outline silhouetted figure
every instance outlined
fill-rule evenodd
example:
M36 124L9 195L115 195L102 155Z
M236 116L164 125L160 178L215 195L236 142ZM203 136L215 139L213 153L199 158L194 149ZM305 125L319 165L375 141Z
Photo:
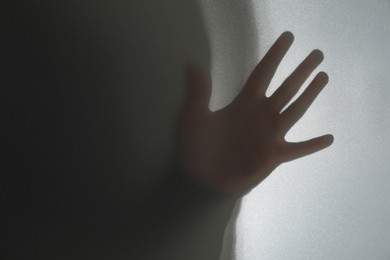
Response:
M5 1L2 5L2 48L1 73L3 124L0 190L2 208L0 217L1 259L218 259L224 230L236 201L263 180L280 164L318 151L330 145L334 137L329 135L294 144L284 141L285 134L304 113L328 81L327 74L320 72L301 96L282 113L283 109L323 59L321 51L313 51L270 98L266 98L265 92L279 64L293 41L292 33L284 33L256 67L242 90L229 106L214 112L209 111L211 84L208 66L207 40L196 5L188 0L161 1L154 8L144 1ZM187 63L195 53L199 60ZM187 58L187 50L196 49ZM179 24L180 19L189 19Z

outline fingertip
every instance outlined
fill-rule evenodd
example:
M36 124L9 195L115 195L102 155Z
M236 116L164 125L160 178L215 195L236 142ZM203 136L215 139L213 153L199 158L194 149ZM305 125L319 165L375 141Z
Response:
M326 71L322 71L318 73L318 75L321 79L323 81L326 83L330 82L329 81L329 77L328 73L324 72Z
M330 144L331 143L332 144L333 143L335 139L333 135L329 134L328 136Z
M316 85L321 87L321 89L327 85L329 81L329 77L327 73L322 71L317 74L312 82Z
M327 147L333 144L334 142L334 136L331 134L330 134L323 136L322 139L323 142L325 147Z
M289 31L286 31L282 33L281 38L288 40L289 42L293 42L294 41L294 37L293 33Z
M312 51L312 55L314 55L318 58L317 59L321 61L324 60L324 54L321 50L317 49L316 49Z

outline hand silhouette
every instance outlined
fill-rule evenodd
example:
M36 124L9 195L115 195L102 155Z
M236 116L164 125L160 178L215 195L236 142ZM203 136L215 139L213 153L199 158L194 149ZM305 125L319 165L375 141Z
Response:
M247 192L261 182L280 164L314 153L331 145L333 141L333 135L326 135L302 142L292 143L286 141L285 136L291 127L298 121L328 82L328 75L324 72L319 72L300 97L282 112L284 108L298 91L301 86L323 59L322 51L315 50L306 58L270 97L265 96L266 91L281 61L291 45L294 37L291 32L285 32L277 40L254 70L242 90L231 104L220 110L213 112L208 109L211 91L211 79L191 64L188 69L188 84L187 97L179 118L179 127L178 150L179 162L186 172L218 192L230 194L241 194Z

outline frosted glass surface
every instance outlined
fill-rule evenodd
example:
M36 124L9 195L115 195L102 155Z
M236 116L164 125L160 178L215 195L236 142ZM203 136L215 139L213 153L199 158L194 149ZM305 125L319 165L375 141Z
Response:
M250 69L265 53L278 36L287 29L295 34L295 42L281 66L268 94L272 93L281 82L312 49L321 49L325 55L325 60L318 70L327 71L331 81L306 114L287 136L288 141L298 141L328 133L335 134L335 143L329 148L316 154L283 165L249 194L243 200L236 227L235 257L227 254L221 258L242 260L265 259L390 259L390 137L390 53L389 49L390 35L390 1L337 0L319 1L308 0L290 1L281 0L257 1L203 1L211 42L214 87L212 108L218 108L229 102L239 90Z

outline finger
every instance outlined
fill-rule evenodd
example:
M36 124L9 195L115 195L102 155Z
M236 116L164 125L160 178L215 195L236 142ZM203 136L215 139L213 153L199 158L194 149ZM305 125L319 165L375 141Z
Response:
M331 135L323 135L325 136L318 137L307 141L296 143L287 143L282 150L281 154L281 158L283 162L285 162L293 160L312 154L321 150L329 146L333 143L334 139L335 138Z
M207 110L209 106L211 94L211 78L204 73L199 67L192 64L187 64L187 86L186 105L187 107L198 111Z
M284 111L282 113L279 118L280 122L279 126L283 134L286 134L289 129L302 117L313 102L328 82L329 79L327 74L324 72L319 72L310 84L298 99L293 103Z
M295 70L283 83L275 92L271 97L270 100L271 103L276 110L277 111L281 111L295 95L299 90L302 85L316 68L322 62L324 58L323 53L319 50L315 50L309 54L306 58Z
M284 32L273 45L267 53L256 67L249 78L244 88L243 92L249 93L251 95L265 95L266 90L272 79L277 69L277 68L293 42L294 37L291 32Z

